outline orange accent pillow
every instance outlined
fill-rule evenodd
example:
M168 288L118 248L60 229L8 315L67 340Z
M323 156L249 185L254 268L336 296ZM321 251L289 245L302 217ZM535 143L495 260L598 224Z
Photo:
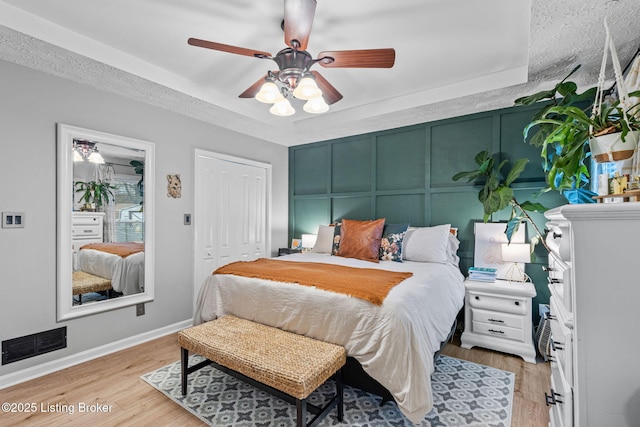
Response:
M368 221L362 221L343 219L341 227L340 246L337 255L344 257L360 259L375 262L379 262L379 251L382 234L385 222L384 218L376 220Z

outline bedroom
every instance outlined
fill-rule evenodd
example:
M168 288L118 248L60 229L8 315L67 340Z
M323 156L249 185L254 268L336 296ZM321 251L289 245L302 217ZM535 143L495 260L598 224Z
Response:
M119 348L142 337L153 337L185 323L192 316L194 227L183 225L183 214L193 212L195 200L193 168L195 148L266 162L272 165L271 251L288 246L291 237L298 237L299 231L290 229L289 147L271 142L274 132L267 121L264 139L255 134L261 125L245 121L240 115L193 101L167 107L160 106L168 98L172 101L174 94L148 82L143 84L117 69L104 68L43 44L36 39L24 38L9 28L21 21L2 22L1 104L2 108L1 177L5 184L0 192L1 211L25 211L25 229L1 230L0 249L2 256L1 280L3 291L1 318L3 340L67 325L67 348L0 367L0 377L14 380L22 370L33 376L46 372L45 363L72 363ZM146 314L137 318L134 306L58 323L56 309L56 123L64 123L154 142L156 146L156 171L155 300L145 305ZM490 115L489 111L511 107L513 99L556 81L576 62L589 60L593 71L582 75L585 84L594 84L601 55L601 20L606 11L620 19L634 9L630 1L608 2L606 9L591 2L581 14L573 3L566 4L566 14L577 20L562 25L549 19L548 4L532 2L532 18L539 27L532 29L532 55L529 59L529 74L539 78L531 83L506 89L508 95L500 104L492 100L499 90L414 108L403 121L393 125L394 114L364 121L364 130L351 134L314 138L314 142L440 121L456 130L464 115L476 113ZM590 34L590 51L583 53L568 41L570 52L535 43L549 28L561 28L565 31L584 31L581 19L588 16L597 30ZM478 217L475 203L461 201L440 212L441 218L431 218L434 224L458 212L468 218ZM637 32L616 36L622 63L629 59L639 43ZM165 175L181 174L183 190L181 199L167 198L164 186ZM252 83L264 69L248 59L247 80ZM216 120L255 132L251 135L208 122L215 115ZM298 127L305 131L307 126L300 124L286 129L283 138L295 138ZM447 180L458 170L452 165L443 172L442 181ZM563 38L560 33L537 43L555 43ZM202 49L194 54L206 61L212 54ZM38 267L33 269L33 248L38 248ZM261 109L250 100L243 100L253 110ZM18 182L22 190L17 192L12 184ZM37 70L31 67L49 67L50 71ZM557 68L545 63L549 56ZM236 90L229 97L237 97Z

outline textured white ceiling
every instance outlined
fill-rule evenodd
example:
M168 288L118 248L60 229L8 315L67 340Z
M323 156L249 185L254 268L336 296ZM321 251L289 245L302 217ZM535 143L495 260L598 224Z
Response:
M0 58L158 106L286 146L408 125L513 105L514 98L551 86L577 64L584 64L574 80L589 86L596 82L604 43L603 19L607 15L622 63L627 63L640 44L640 0L568 0L561 2L554 0L403 0L394 2L375 0L319 0L307 51L314 55L323 50L396 48L396 65L390 69L330 69L314 67L345 96L327 114L313 115L303 112L300 104L296 115L286 118L272 116L264 104L236 97L269 69L275 69L274 62L189 46L188 36L274 53L285 47L281 25L284 1L161 0L89 2L85 0L0 0Z

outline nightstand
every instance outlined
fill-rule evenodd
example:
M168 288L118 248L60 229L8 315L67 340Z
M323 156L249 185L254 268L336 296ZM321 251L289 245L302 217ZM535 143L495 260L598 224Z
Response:
M301 253L302 251L301 249L285 248L279 248L278 252L278 256L281 256L290 254Z
M527 362L536 364L536 351L533 343L532 328L532 299L536 294L535 288L532 283L512 283L502 280L497 280L493 282L480 282L467 279L465 283L465 328L461 338L461 347L468 349L478 346L520 356Z

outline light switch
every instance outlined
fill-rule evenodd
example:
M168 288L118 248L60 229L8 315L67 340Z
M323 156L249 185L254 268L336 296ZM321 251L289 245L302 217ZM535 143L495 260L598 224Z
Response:
M24 228L25 218L24 212L2 212L2 221L1 228Z
M191 225L191 214L184 214L184 225Z

